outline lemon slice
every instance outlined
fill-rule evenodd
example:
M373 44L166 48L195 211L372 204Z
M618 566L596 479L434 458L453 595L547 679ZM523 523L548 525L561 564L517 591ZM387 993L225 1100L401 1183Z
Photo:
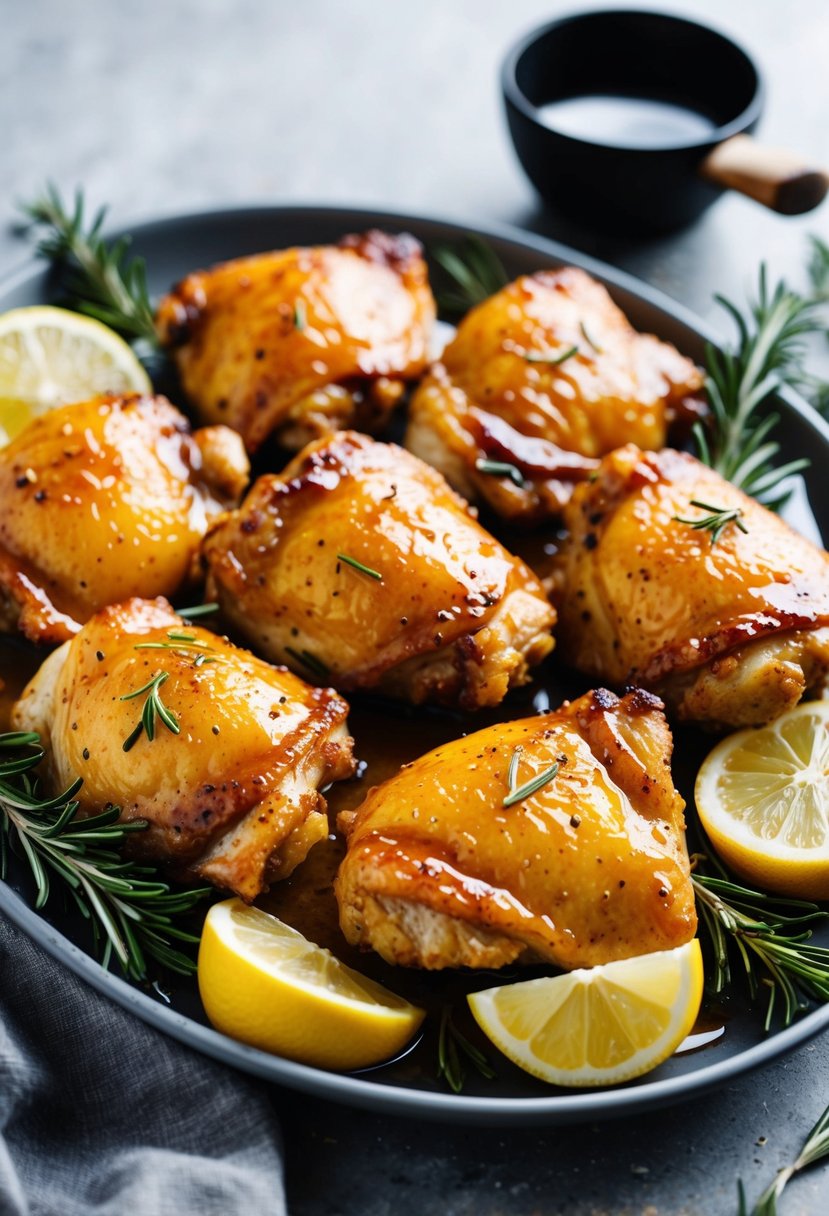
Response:
M50 306L31 306L13 310L0 316L0 444L4 444L22 430L32 418L55 406L86 399L100 392L150 392L152 383L128 344L106 326L91 318Z
M309 1064L339 1070L349 1070L381 1062L399 1052L418 1030L425 1013L342 963L330 953L274 917L235 898L212 906L206 919L198 957L198 983L205 1010L215 1029L252 1046Z
M771 891L794 897L829 900L829 702L809 702L798 705L764 728L742 730L720 741L702 764L697 778L695 796L700 820L720 856L739 876Z
M518 1066L551 1084L572 1087L604 1086L625 1081L649 1071L669 1057L690 1032L698 1013L703 990L703 969L699 942L695 939L679 947L556 976L489 989L467 996L474 1018L497 1048Z

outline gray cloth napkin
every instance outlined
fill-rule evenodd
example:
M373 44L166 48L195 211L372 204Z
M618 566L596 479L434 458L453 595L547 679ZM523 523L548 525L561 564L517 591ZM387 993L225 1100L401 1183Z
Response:
M243 1216L285 1216L281 1139L266 1093L249 1080L167 1038L113 1004L45 954L11 924L0 917L0 1216Z

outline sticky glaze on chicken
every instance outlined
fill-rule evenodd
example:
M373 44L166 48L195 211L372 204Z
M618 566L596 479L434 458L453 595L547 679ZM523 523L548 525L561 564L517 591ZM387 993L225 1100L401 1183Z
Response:
M235 260L189 275L161 302L156 320L162 341L172 349L187 394L203 420L226 423L242 434L247 449L256 450L271 433L285 446L296 450L311 439L352 424L363 430L378 430L401 397L407 381L423 373L436 311L419 243L411 237L374 231L346 238L337 246L296 248Z
M178 874L204 878L251 901L271 880L287 876L329 829L320 786L352 774L351 741L346 728L347 703L330 690L312 688L288 672L273 667L176 615L165 601L134 600L102 610L71 640L50 655L15 705L12 718L18 729L38 731L47 746L53 787L61 790L80 775L84 782L77 796L85 815L118 804L123 821L148 819L149 829L128 837L133 854L168 865ZM128 751L123 748L141 718L146 696L123 699L162 672L168 677L158 688L164 704L179 722L178 735L157 720L152 741L143 730Z
M307 678L343 689L371 688L416 702L433 701L470 708L499 703L510 686L526 682L529 668L551 651L554 613L533 573L482 529L440 475L398 447L346 432L310 446L279 476L262 476L239 509L213 524L202 546L208 569L208 594L256 650L276 662L285 662Z
M559 628L567 661L589 675L620 687L633 682L657 690L680 718L732 726L757 725L771 721L825 682L829 664L829 556L690 455L669 451L645 454L631 445L605 458L596 481L578 488L564 515L570 538L559 556ZM699 521L712 511L691 505L695 501L738 512L740 525L730 521L714 544L711 531L694 529L686 520Z
M198 572L197 549L210 517L238 500L248 479L248 462L238 436L224 426L191 432L187 421L164 397L104 396L53 410L35 420L0 453L0 631L20 631L34 641L59 642L71 636L98 608L133 595L174 595Z
M348 941L376 951L390 963L434 969L462 966L496 968L514 961L548 961L569 970L676 946L692 938L697 922L684 837L683 804L670 778L671 737L658 700L642 690L620 699L601 689L545 715L491 727L430 752L372 791L356 812L342 812L339 823L348 834L348 848L336 881L341 926ZM511 761L517 755L513 784L518 787L557 766L540 789L508 806Z
M651 335L637 333L603 287L579 269L569 268L523 276L471 311L412 400L406 447L439 469L468 500L486 502L505 519L532 522L558 513L575 485L595 469L598 457L629 441L654 450L664 446L671 420L702 408L695 398L703 384L701 372L672 346Z

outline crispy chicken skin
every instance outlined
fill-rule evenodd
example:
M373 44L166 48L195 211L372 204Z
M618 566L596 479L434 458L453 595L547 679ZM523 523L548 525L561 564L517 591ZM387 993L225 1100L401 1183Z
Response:
M307 678L328 681L341 690L371 688L418 703L429 700L470 709L500 703L509 687L526 682L529 668L552 650L551 629L556 616L533 573L484 531L439 474L400 448L350 431L310 445L280 474L260 477L240 508L216 521L203 544L210 598L218 600L227 619L267 658L288 664Z
M85 815L115 803L123 820L148 819L149 829L129 836L132 854L168 865L180 875L202 877L251 901L273 879L285 878L328 831L326 805L318 787L352 773L351 742L346 726L347 704L331 690L316 689L179 617L163 599L152 601L134 599L102 610L71 640L50 655L13 708L16 729L39 731L48 750L51 780L56 791L83 777L78 797ZM152 742L144 732L127 752L122 746L140 719L145 698L122 699L163 670L169 677L160 689L163 702L179 721L179 735L157 721ZM171 633L195 639L172 650ZM195 663L199 653L211 660Z
M621 699L601 689L548 714L491 727L433 750L372 791L356 812L342 812L338 820L348 836L348 849L336 880L341 926L348 941L376 951L390 963L436 969L461 966L497 968L513 961L548 961L568 970L677 946L695 935L696 917L684 837L683 802L673 786L670 773L671 737L657 698L640 689ZM516 780L519 787L557 763L558 773L535 793L505 808L510 760L520 748Z
M600 456L629 441L649 449L663 448L670 423L679 415L698 412L702 404L694 399L704 383L700 370L668 343L635 331L603 287L580 269L568 268L521 277L471 311L461 323L456 336L413 397L405 446L434 466L471 502L484 501L504 519L533 523L558 513L576 484L591 474ZM481 461L507 463L519 471L511 477L481 471Z
M352 423L363 430L379 429L402 396L407 381L423 373L436 312L420 244L410 236L373 232L345 238L338 246L288 249L235 260L189 275L160 302L156 322L162 342L172 349L186 393L204 420L229 424L241 434L248 450L256 450L271 433L285 446L296 450L310 440Z
M823 682L829 669L829 556L693 457L670 450L649 454L629 445L604 459L596 480L577 489L564 515L569 537L558 558L559 635L566 660L587 674L620 687L633 682L658 691L678 717L714 725L745 726L770 722ZM711 533L679 521L703 519L710 511L691 505L693 500L726 510L738 509L745 532L731 522L713 545Z
M173 595L198 572L197 550L209 518L239 499L248 478L248 462L239 438L225 426L191 432L186 420L164 397L103 396L50 411L34 421L0 453L0 631L22 631L30 640L52 643L67 640L98 608L133 595Z

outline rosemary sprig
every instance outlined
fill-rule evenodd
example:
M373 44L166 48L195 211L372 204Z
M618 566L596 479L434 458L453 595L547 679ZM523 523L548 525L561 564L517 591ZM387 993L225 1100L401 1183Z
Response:
M576 355L580 351L578 345L572 345L561 352L546 353L542 352L528 352L523 355L526 362L534 364L559 365Z
M750 1216L778 1216L777 1202L784 1189L793 1176L805 1168L829 1157L829 1107L827 1107L810 1132L795 1162L779 1170L774 1180L757 1201L751 1211ZM740 1180L738 1184L739 1207L738 1216L748 1216L743 1184Z
M464 1058L470 1062L485 1079L492 1080L496 1075L486 1056L460 1032L454 1024L452 1006L447 1004L442 1008L438 1042L438 1056L437 1077L444 1079L452 1091L457 1094L462 1091L466 1077Z
M129 752L143 732L149 741L153 741L155 737L155 725L158 718L171 733L178 735L180 731L180 724L174 713L163 703L159 689L169 678L169 672L161 671L140 688L121 696L120 701L128 701L147 693L140 720L122 745L124 752Z
M698 422L693 430L700 458L732 483L768 506L778 509L788 496L781 483L808 466L809 460L799 459L777 467L772 464L779 451L779 444L768 437L780 419L774 413L758 419L758 408L785 383L797 381L802 372L804 351L802 338L820 329L816 303L791 291L781 281L770 291L765 266L761 266L758 296L744 315L735 305L721 296L715 297L733 318L738 330L738 344L734 351L720 351L709 345L706 350L707 377L706 384L711 410L708 426Z
M501 477L507 477L519 488L525 488L525 480L519 469L511 463L481 458L477 458L475 465L476 471L489 475Z
M436 293L441 312L460 316L507 285L509 279L503 265L489 243L476 236L470 234L464 240L453 245L438 245L431 250L432 257L445 272L454 285L452 289Z
M695 519L686 518L675 515L672 519L695 530L708 531L712 534L710 542L712 548L717 544L724 530L732 523L743 533L747 535L748 531L741 518L743 513L741 508L722 508L697 500L691 500L690 505L709 512L709 514Z
M382 581L383 577L381 573L365 565L356 559L348 555L341 553L337 553L337 559L361 573L378 581Z
M37 733L0 733L0 878L5 878L12 848L26 859L36 885L36 909L44 907L53 892L53 881L57 878L92 928L95 947L105 968L116 958L125 974L136 981L146 979L148 958L183 975L195 972L195 962L176 947L175 942L196 943L199 939L176 924L177 916L189 912L208 892L207 888L172 891L153 868L125 861L117 850L128 835L147 829L147 821L117 822L120 808L110 807L88 818L78 818L80 779L54 798L40 796L36 771L44 755Z
M139 340L154 352L159 348L147 285L144 259L126 257L131 238L125 236L108 243L101 235L107 208L101 207L87 223L85 219L85 202L82 190L76 191L73 209L67 207L55 185L50 182L41 197L20 207L31 227L45 230L36 250L40 256L63 267L69 307L95 318L114 329L131 341Z
M704 854L695 854L692 878L701 923L707 931L712 948L714 972L709 986L715 995L731 983L731 959L736 956L744 969L752 999L756 998L761 985L769 992L764 1027L770 1028L780 1001L783 1024L788 1026L797 1014L807 1009L809 1000L829 1002L829 949L809 944L813 925L829 918L829 914L813 903L765 894L733 882L719 864L720 875L703 874L699 868L712 860Z
M509 791L502 801L502 806L508 808L536 793L556 777L559 769L559 764L555 763L520 786L516 785L519 763L523 748L519 744L513 751L508 770L508 787Z

